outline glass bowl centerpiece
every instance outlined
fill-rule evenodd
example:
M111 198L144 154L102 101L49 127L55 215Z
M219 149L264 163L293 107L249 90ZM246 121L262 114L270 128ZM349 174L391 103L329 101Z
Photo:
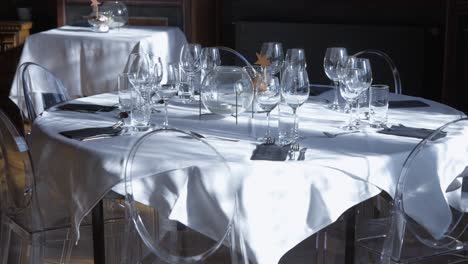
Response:
M119 28L127 24L129 19L128 10L126 6L123 2L119 1L107 1L102 4L101 10L109 14L109 26L111 29L115 28Z
M226 116L237 115L243 112L251 106L254 95L254 92L251 78L248 74L242 67L232 66L218 66L205 76L202 83L201 92L201 99L204 107L213 113Z
M237 116L250 108L254 97L254 89L251 77L244 67L236 66L226 66L222 65L215 67L208 72L202 80L201 91L201 100L205 108L209 110L212 113L225 116L235 116L237 121ZM234 50L226 47L216 47L216 49L232 54L249 66L251 66L249 62L241 54Z

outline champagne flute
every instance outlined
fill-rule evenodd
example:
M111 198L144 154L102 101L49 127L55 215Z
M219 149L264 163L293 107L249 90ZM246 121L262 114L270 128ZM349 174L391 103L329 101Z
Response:
M181 50L179 60L179 65L181 69L187 76L189 84L188 91L182 91L183 93L190 94L190 96L193 96L195 92L195 75L200 71L201 67L200 59L201 55L201 51L202 49L200 44L186 43L188 44L184 44Z
M282 45L281 43L277 42L266 42L262 44L262 45L260 53L262 56L266 55L266 57L270 63L270 64L271 65L267 66L267 71L270 75L274 75L280 72L281 69L283 64L284 56Z
M264 143L270 144L274 142L274 140L271 134L270 123L270 114L273 109L277 106L281 99L281 93L280 84L278 78L273 76L267 76L265 81L263 77L260 84L259 82L257 86L256 96L255 99L258 105L262 110L266 112L267 116L267 130L265 135L263 139Z
M345 48L339 47L332 47L327 49L324 58L324 62L323 64L325 72L328 78L334 82L335 89L334 90L334 98L333 102L329 106L330 109L335 110L339 110L340 106L339 105L338 97L340 77L340 72L343 68L347 58L347 52Z
M163 129L167 129L169 125L168 118L168 108L167 110L168 101L178 93L178 88L177 86L179 81L177 65L173 64L169 64L167 65L166 74L167 80L165 84L158 86L157 92L159 96L164 102L165 115L165 119L163 123Z
M299 136L297 116L297 109L308 99L310 91L309 82L307 73L305 69L303 70L288 68L283 75L282 84L282 96L287 104L292 108L294 116L294 123L293 130L294 140L298 140Z

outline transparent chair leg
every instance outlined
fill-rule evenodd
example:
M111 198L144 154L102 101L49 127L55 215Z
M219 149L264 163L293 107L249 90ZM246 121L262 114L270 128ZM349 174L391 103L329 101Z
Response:
M243 229L238 227L239 222L236 214L233 224L231 228L229 236L230 241L230 245L231 263L234 264L248 264L249 262L244 238L242 232L237 232L237 230L241 230Z
M406 224L405 220L403 216L397 212L393 212L391 223L390 231L384 242L383 249L383 253L381 256L381 263L385 264L386 263L392 263L392 259L399 260L401 255L403 244L404 236L406 229Z
M323 241L323 231L319 231L315 233L315 237L316 235L315 242L316 260L315 263L320 264L326 263L325 260L325 253L323 249L325 246Z
M2 215L1 229L0 232L1 236L0 239L1 243L0 254L1 259L0 257L1 264L8 264L8 259L11 236L11 230L9 225L7 221L3 222L4 218Z
M120 264L134 263L140 263L140 257L142 257L141 251L139 247L140 245L133 221L130 214L129 206L126 206L125 213L125 224L123 238L122 248L121 255L121 259Z
M72 229L70 227L67 231L67 236L64 245L64 249L62 252L61 264L66 264L70 263L73 248L76 244L77 243L75 237L76 237Z
M37 238L34 235L30 244L31 263L43 264L44 252L45 248L44 246L44 242L41 237Z

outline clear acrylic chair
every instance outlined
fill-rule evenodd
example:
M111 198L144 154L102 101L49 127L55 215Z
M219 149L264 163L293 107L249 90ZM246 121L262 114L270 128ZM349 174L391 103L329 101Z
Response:
M366 219L362 215L358 217L356 228L356 263L468 263L467 249L468 243L467 229L468 193L468 119L465 117L443 125L417 144L406 159L399 177L394 198L388 217ZM438 179L428 178L421 182L417 178L436 170L441 175L440 179L441 183L450 183L444 193L444 198L447 202L446 207L442 207L446 213L441 215L440 205L427 204L424 197L428 195L438 195L427 193L423 197L420 193L425 191L430 184L441 185ZM425 210L425 219L434 219L430 224L426 220L425 224L421 223L422 216L414 213L415 207ZM442 215L446 217L446 229L432 223L439 220ZM430 210L435 206L439 206L438 215ZM441 134L445 132L447 137L438 139ZM434 162L434 157L438 157L439 162ZM386 213L381 207L378 211ZM407 208L412 208L410 212Z
M128 253L123 263L183 263L248 263L241 233L236 232L241 228L237 224L237 196L236 185L227 163L217 151L205 141L190 133L174 129L161 129L147 133L134 144L125 163L124 170L126 197L126 203L128 211L129 229L134 227L147 248L146 252ZM132 252L132 245L127 246Z
M72 245L75 242L69 237L70 233L70 229L55 229L48 226L44 225L42 212L38 205L37 201L36 183L33 174L33 167L31 161L28 147L24 139L19 133L5 114L0 109L0 203L1 213L0 264L27 263L43 263L46 240L49 244L58 242L60 244L56 248L61 250L59 257L60 263L65 263L70 256Z
M18 67L18 73L17 77L18 89L19 100L18 105L23 116L23 120L25 123L25 133L30 133L30 126L37 116L49 108L60 103L70 100L70 96L60 80L54 76L51 72L42 66L32 62L25 62Z

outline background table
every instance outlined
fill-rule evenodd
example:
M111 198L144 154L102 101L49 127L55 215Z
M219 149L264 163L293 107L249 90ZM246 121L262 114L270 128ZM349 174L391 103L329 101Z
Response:
M144 52L160 56L164 65L168 63L177 63L179 59L179 53L182 45L186 43L186 37L178 27L126 27L111 30L107 33L93 33L90 28L66 26L32 35L26 40L19 64L26 62L35 62L45 67L61 80L72 98L92 95L117 90L117 75L123 72L129 53ZM15 79L9 97L16 102L17 88Z
M301 241L335 221L347 209L379 193L383 190L392 195L404 160L420 139L379 134L372 130L331 139L324 136L321 131L339 131L341 126L347 119L347 115L326 109L320 98L312 98L297 111L301 117L301 146L308 148L305 160L280 162L264 161L251 161L250 157L256 143L254 139L264 134L266 126L264 114L257 114L253 120L248 112L243 114L236 125L233 117L221 117L213 115L205 115L198 121L197 107L173 102L169 109L171 125L182 129L194 130L205 135L216 135L239 139L238 142L209 138L208 140L228 161L236 178L241 199L240 224L251 258L261 263L277 263L282 255ZM129 149L142 133L85 142L64 138L59 132L78 128L110 125L117 121L117 112L90 114L50 110L37 119L32 130L32 152L34 164L40 164L36 168L36 175L39 186L47 187L49 193L40 199L50 201L49 195L53 195L58 206L68 208L73 216L73 224L78 225L81 220L110 189L123 193L121 173L122 163ZM460 117L464 114L449 107L423 99L416 98L429 103L432 107L390 110L390 123L433 128ZM112 105L117 102L117 95L104 94L78 100L80 101ZM149 203L147 196L135 194L135 200ZM162 123L163 116L159 113L152 121ZM449 183L441 182L438 191L445 190ZM192 226L192 228L203 233L205 226ZM412 97L392 95L392 99L407 99ZM433 204L447 204L445 200L432 200ZM172 215L176 218L186 219L186 215ZM447 219L436 219L435 224L439 224ZM427 217L430 224L434 224L431 217ZM330 92L323 97L332 97ZM439 177L435 174L426 177ZM467 160L460 160L465 165ZM464 159L468 157L455 157Z

